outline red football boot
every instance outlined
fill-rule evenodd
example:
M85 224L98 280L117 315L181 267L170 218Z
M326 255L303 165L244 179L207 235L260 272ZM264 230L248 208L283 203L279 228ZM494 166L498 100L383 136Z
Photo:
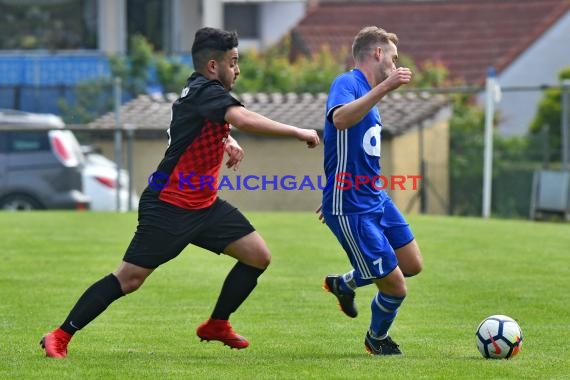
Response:
M56 358L65 358L67 355L67 346L72 336L59 328L43 336L40 342L41 347L45 350L47 357Z
M245 348L249 346L249 342L243 337L234 332L228 320L219 320L210 318L209 320L201 324L196 331L198 337L203 341L217 340L232 348L241 349Z

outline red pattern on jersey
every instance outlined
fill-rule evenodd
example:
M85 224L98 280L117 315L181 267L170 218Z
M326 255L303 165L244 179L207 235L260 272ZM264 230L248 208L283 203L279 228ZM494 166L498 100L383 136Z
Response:
M198 209L205 208L213 204L217 196L218 177L224 154L225 143L230 131L229 123L216 123L206 120L200 134L187 148L180 158L169 178L170 182L168 186L162 190L159 199L186 209ZM208 182L209 178L213 178L213 182Z

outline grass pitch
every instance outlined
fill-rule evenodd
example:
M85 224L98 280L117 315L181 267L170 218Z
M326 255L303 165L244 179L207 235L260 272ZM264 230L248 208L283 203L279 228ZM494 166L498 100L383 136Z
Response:
M136 227L136 214L45 212L37 213L0 213L0 379L56 378L61 379L295 379L557 379L568 378L570 329L569 310L570 225L428 216L409 217L425 259L424 273L408 280L408 296L390 333L405 353L400 357L372 357L365 353L363 341L369 322L372 287L360 288L356 296L361 315L351 320L338 311L334 297L320 289L324 275L348 271L348 261L332 234L310 213L246 213L272 249L273 261L254 292L232 318L233 327L251 341L249 349L232 351L218 342L202 343L195 335L195 327L210 315L224 278L234 261L189 246L178 258L155 271L140 290L112 304L106 312L75 336L69 347L70 355L65 361L45 358L37 343L43 334L60 324L85 288L117 267ZM524 333L522 352L511 361L484 360L477 351L474 333L479 322L490 314L505 314L517 319Z

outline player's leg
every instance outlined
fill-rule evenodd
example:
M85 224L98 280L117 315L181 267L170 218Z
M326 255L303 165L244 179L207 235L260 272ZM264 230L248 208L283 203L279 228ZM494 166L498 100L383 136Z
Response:
M89 287L79 299L60 328L67 333L72 335L76 332L84 327L99 315L113 302L124 295L131 293L138 289L147 277L152 273L153 269L145 268L129 263L123 261L115 272L104 277Z
M397 345L388 337L388 332L407 293L405 278L418 274L422 269L422 259L420 251L408 223L400 212L389 198L384 203L384 212L380 221L380 230L388 244L381 257L392 256L396 257L398 265L394 270L384 277L374 280L379 290L371 303L372 315L371 327L366 339L366 346L373 354L397 354L401 353ZM382 341L383 337L387 340Z
M371 302L371 310L372 312L370 328L366 335L365 342L365 347L369 353L377 355L386 355L401 354L399 347L390 337L388 333L397 315L399 308L405 299L407 290L404 276L399 267L395 267L389 274L384 277L374 280L379 290Z
M270 262L270 255L269 250L260 235L255 231L226 246L224 253L237 259L237 262L227 275L210 318L197 328L197 335L203 340L218 340L233 348L241 349L249 346L249 341L234 331L229 322L230 315L238 309L257 285L257 279L264 271Z
M40 343L45 350L47 356L57 358L67 357L67 346L70 340L75 333L86 326L99 315L105 311L109 305L119 298L138 289L155 268L179 254L184 247L186 238L182 233L173 234L167 230L150 225L146 223L140 223L121 263L116 271L104 277L90 286L78 300L61 326L43 337ZM146 217L145 211L139 211L139 218L144 221ZM167 219L176 223L174 217Z
M342 275L342 279L344 280L344 284L350 289L354 291L358 288L369 285L373 283L372 279L365 279L361 278L360 274L353 269L348 272Z
M64 358L67 354L67 346L72 337L76 332L84 327L106 310L109 305L119 298L138 289L143 282L151 274L152 269L143 268L129 263L123 262L115 272L104 277L90 286L81 296L76 303L61 326L43 337L40 343L45 350L48 357L59 358Z
M270 264L271 256L269 249L260 234L256 230L228 245L224 251L225 254L235 258L237 262L231 270L225 280L217 303L212 314L212 318L219 319L229 319L230 314L236 311L241 304L246 299L256 286L258 278Z
M348 231L347 239L351 241L351 254L356 276L362 279L372 279L380 291L374 297L371 303L372 316L370 326L365 338L365 347L370 354L380 355L401 354L398 345L389 337L388 332L406 295L406 285L404 277L398 266L397 256L384 233L384 227L382 221L384 214L363 214L344 219L351 228Z
M237 310L257 285L258 278L270 264L271 254L264 240L243 215L234 207L222 200L218 200L215 205L215 209L211 214L209 223L210 227L200 235L199 239L195 239L192 243L217 253L222 253L235 258L237 262L228 274L224 282L214 309L209 319L197 328L197 335L203 340L218 340L233 348L246 348L249 344L247 340L234 332L229 322L230 315Z
M390 244L394 249L398 260L398 264L405 277L411 277L420 273L423 268L423 259L417 242L409 225L403 215L389 197L384 203L384 215L381 221L386 236Z
M404 274L405 277L412 277L420 273L423 267L423 259L417 242L414 238L413 240L400 247L395 249L396 256L398 260L398 265ZM359 287L366 286L373 283L372 279L363 279L353 269L342 275L342 278L347 287L354 291ZM389 232L390 237L400 236L404 236L404 238L396 238L391 240L406 240L406 236L411 236L411 230L407 227L396 227Z
M355 289L357 288L356 277L360 278L360 275L356 275L354 270L343 275L337 274L330 274L325 277L323 287L327 291L333 294L337 299L339 307L344 314L354 319L358 314L357 307L355 301ZM345 251L353 267L357 265L357 261L353 253L354 249L354 242L352 228L356 228L357 218L352 216L348 216L326 215L327 226L333 233Z
M418 245L415 239L400 248L395 249L395 252L398 259L399 265L405 277L412 277L418 274L422 271L423 267L423 259Z

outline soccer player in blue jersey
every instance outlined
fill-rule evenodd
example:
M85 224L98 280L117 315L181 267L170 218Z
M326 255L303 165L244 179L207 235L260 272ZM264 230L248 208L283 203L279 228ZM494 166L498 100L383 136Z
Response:
M422 256L408 223L381 185L374 180L381 172L380 159L381 155L380 142L382 123L376 104L391 91L411 81L412 73L408 68L396 67L398 56L396 35L374 26L362 28L355 38L351 47L356 68L337 77L332 84L327 101L324 135L324 167L327 178L334 185L324 188L322 206L318 211L321 219L333 232L346 252L353 269L344 275L330 275L325 278L324 288L337 297L342 311L351 318L357 317L357 309L354 301L356 288L373 283L377 286L378 291L371 301L372 318L364 342L366 350L373 355L386 355L401 354L399 347L387 334L407 293L405 277L420 273L423 263Z

